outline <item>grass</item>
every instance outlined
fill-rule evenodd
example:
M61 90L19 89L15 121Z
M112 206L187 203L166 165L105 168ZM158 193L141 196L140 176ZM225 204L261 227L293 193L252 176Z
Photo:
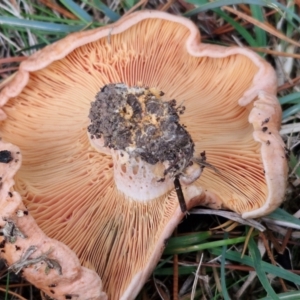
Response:
M275 67L278 77L278 95L283 111L281 132L290 156L289 164L290 172L287 199L282 208L260 221L267 229L262 232L259 224L247 223L238 217L227 212L222 212L222 216L218 216L218 212L194 210L188 218L177 228L177 232L170 240L163 256L152 276L137 299L260 299L300 299L300 267L299 263L300 251L300 227L299 214L300 169L299 165L300 97L300 55L298 42L300 19L299 14L300 6L299 1L251 0L219 0L211 2L204 0L167 0L162 1L152 0L141 2L134 0L115 1L85 0L79 1L65 0L57 1L3 0L0 4L0 59L0 80L4 81L18 66L24 57L72 32L94 28L115 21L133 9L156 9L191 18L200 28L204 42L249 47L267 59ZM10 273L2 266L0 276L1 280L0 299L41 299L37 290ZM223 227L213 228L223 223ZM235 221L226 222L227 218ZM291 215L296 214L297 218Z

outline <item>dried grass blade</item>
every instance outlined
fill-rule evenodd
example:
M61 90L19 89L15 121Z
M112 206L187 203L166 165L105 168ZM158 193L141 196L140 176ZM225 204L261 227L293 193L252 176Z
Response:
M228 11L244 19L250 23L257 26L275 36L285 41L298 47L300 47L300 43L299 43L294 40L290 38L289 38L277 30L268 23L264 23L257 20L252 17L247 15L244 13L238 11L228 6L224 6L223 8L227 11Z

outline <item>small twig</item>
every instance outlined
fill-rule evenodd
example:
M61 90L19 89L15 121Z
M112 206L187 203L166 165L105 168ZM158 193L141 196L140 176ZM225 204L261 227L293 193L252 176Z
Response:
M268 229L267 229L265 233L265 234L267 237L271 242L278 253L280 253L281 247L281 246L277 240L274 236L272 231Z
M284 237L281 245L281 249L280 249L279 253L282 254L284 253L285 249L290 238L293 230L290 227L287 231L286 235Z
M228 6L223 6L223 9L240 17L252 24L255 25L264 30L280 39L281 39L289 43L298 47L300 46L299 42L296 41L286 36L268 23L262 22L259 21L254 18L232 8Z
M201 255L200 261L197 268L195 275L195 278L193 284L191 296L191 300L193 300L194 299L196 290L197 284L198 279L201 266L203 258L203 252Z
M42 3L47 7L53 10L70 19L77 20L79 18L72 13L60 6L48 0L38 0Z
M6 64L10 63L21 62L27 59L27 57L25 56L16 56L14 57L9 57L1 58L0 60L0 64Z
M167 11L176 0L168 0L166 4L164 4L164 6L159 10L163 11Z
M219 273L218 274L216 266L212 266L213 275L216 286L217 289L219 293L222 293L222 289L220 280Z
M242 259L244 255L248 246L249 241L251 236L254 229L253 227L250 227L249 232L247 234L246 239L244 243L243 250L241 256Z
M0 74L7 73L9 72L18 70L18 67L12 67L8 68L0 69Z
M279 92L292 87L297 84L300 80L300 76L296 77L292 79L291 78L292 83L289 82L285 83L277 88L277 92Z
M148 2L148 0L141 0L137 3L124 14L123 17L128 15L133 12L138 8L141 7L139 6L145 7Z
M15 297L16 297L21 300L27 300L27 299L16 293L6 289L7 288L4 288L0 287L0 291L7 293Z

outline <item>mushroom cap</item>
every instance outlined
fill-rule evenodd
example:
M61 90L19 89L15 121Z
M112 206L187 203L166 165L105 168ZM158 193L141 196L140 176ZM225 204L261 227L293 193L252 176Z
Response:
M276 97L276 78L272 67L252 51L237 47L224 47L200 43L200 35L196 26L187 19L156 11L145 11L132 14L111 25L84 32L75 33L37 52L21 64L19 70L0 93L1 117L1 136L6 140L19 146L23 155L23 163L15 178L15 189L20 195L39 226L47 235L64 243L74 251L83 265L98 271L109 299L133 299L137 294L154 267L163 251L166 240L184 215L181 211L174 190L147 202L137 202L120 192L114 183L113 161L110 155L98 152L90 145L86 130L89 124L88 114L91 102L100 88L109 83L124 83L130 86L140 85L154 87L165 93L164 100L176 99L178 103L184 102L186 110L179 120L185 125L195 144L195 156L205 150L208 160L219 172L206 168L200 178L183 188L187 206L204 205L215 208L227 208L242 214L244 218L257 217L267 214L280 205L284 196L287 174L287 165L283 142L278 132L281 119L281 109Z
M5 259L10 268L17 273L21 273L29 281L49 295L54 296L58 300L65 300L67 295L76 295L78 300L84 300L88 294L90 300L107 300L107 296L102 290L102 283L98 275L92 270L81 266L80 262L75 253L66 245L61 242L49 238L39 227L25 206L19 193L12 190L14 183L14 176L21 164L22 156L18 147L0 140L0 168L1 180L0 203L1 210L0 227L3 233L1 237L0 248L1 257ZM5 161L2 154L6 154L9 159Z

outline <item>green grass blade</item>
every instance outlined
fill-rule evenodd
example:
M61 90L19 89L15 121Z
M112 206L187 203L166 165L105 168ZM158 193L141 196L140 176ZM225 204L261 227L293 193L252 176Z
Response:
M279 300L269 281L263 268L261 262L262 262L260 252L256 244L253 239L253 237L250 237L248 246L257 276L268 295L272 297L273 300Z
M11 273L7 272L6 284L5 293L5 299L3 300L8 300L8 298L9 292L8 294L9 288L10 278L10 274Z
M225 256L227 249L227 245L224 245L222 248L221 266L221 282L222 292L224 299L225 300L231 300L228 293L226 284L225 271ZM224 240L228 239L228 233L225 233L224 236Z
M156 269L162 268L166 263L168 263L173 260L174 256L173 258L173 255L170 256L162 260L163 261L159 263L156 267Z
M282 114L282 119L284 119L297 113L300 111L300 104L295 104L297 105L294 105L284 110Z
M70 11L81 20L86 23L91 23L93 20L91 16L75 2L71 0L60 0L61 3Z
M263 47L267 46L267 37L266 32L262 29L256 26L254 26L254 31L256 36L256 40L258 45L258 47ZM263 23L265 22L263 11L261 6L251 4L250 7L252 13L252 17L259 21Z
M292 171L295 168L298 163L298 158L293 154L295 153L291 153L289 163L289 165ZM300 165L297 169L296 167L295 174L300 177Z
M237 237L239 238L235 238L224 240L222 240L211 242L195 245L186 247L182 246L175 248L174 247L164 251L164 254L177 254L193 252L202 250L209 249L226 245L230 245L244 242L246 238L247 237Z
M277 295L280 300L299 300L300 298L300 292L298 291L292 291L290 292L289 292L278 294ZM264 298L258 299L261 300L273 300L273 298L269 296Z
M286 13L285 18L287 21L286 36L288 37L292 37L292 36L294 32L294 28L292 23L291 25L292 18L288 13L287 15ZM293 0L289 0L291 1L288 1L287 6L291 11L295 12L295 2Z
M291 272L263 261L262 260L261 265L265 272L268 273L272 274L276 276L295 283L296 284L300 284L300 276L296 275ZM239 262L239 263L253 267L255 266L251 257L244 255L241 259L241 254L239 252L231 251L227 251L225 255L226 259L233 261ZM223 255L222 254L222 249L220 248L215 248L208 250L213 254L217 256Z
M20 55L21 53L21 52L34 49L37 50L44 48L45 46L55 42L56 41L60 39L58 38L56 39L51 39L51 40L39 43L32 46L28 46L23 48L20 50L15 52L16 55ZM36 33L35 33L36 35L38 34Z
M205 231L207 232L203 232L191 233L184 236L174 237L173 237L169 239L166 247L166 250L170 248L177 247L179 247L183 245L188 246L192 245L197 244L206 240L210 237L211 237L212 233L211 231Z
M300 225L300 220L287 212L280 208L277 208L275 211L270 214L266 216L267 218L279 221L281 221L298 225L299 227Z
M227 287L228 291L229 290L235 286L241 284L239 283L243 283L246 280L249 275L247 275L243 277L239 277L241 278L239 279L232 284ZM221 294L217 293L212 300L217 300L222 299L223 294ZM222 257L221 259L223 259ZM225 262L225 259L224 260Z
M212 10L221 17L228 23L232 25L235 29L246 41L250 46L254 47L258 47L258 44L248 31L242 26L240 24L230 17L223 11L219 8L214 9Z
M198 5L200 6L183 14L183 15L189 17L200 12L206 11L209 10L227 5L237 5L242 3L245 4L251 4L268 7L274 9L280 13L282 15L287 13L290 17L289 21L290 20L294 19L299 22L300 22L300 17L291 10L280 3L274 0L219 0L215 1L205 4L201 5L201 2L199 5L199 0L187 0L186 2ZM297 25L293 23L294 29L299 30Z
M279 98L279 101L281 105L288 104L296 104L300 103L300 92L295 92Z
M124 0L124 3L127 9L131 9L137 2L136 0Z
M109 8L109 7L104 4L99 0L94 0L93 2L94 6L104 13L108 18L114 22L120 19L120 15L115 12Z
M197 268L193 266L181 266L183 267L178 267L178 274L181 275L189 275L196 271ZM154 275L166 276L173 275L174 271L173 267L168 267L170 268L163 268L157 269L154 271Z
M258 47L258 45L254 38L251 35L246 29L233 19L230 17L223 11L219 8L214 8L216 9L212 9L215 13L221 17L228 23L232 25L241 35L247 42L250 46L254 47ZM203 5L210 4L209 2L208 4L208 0L197 0L197 4L199 5Z
M59 18L56 16L50 16L31 14L24 14L24 17L31 20L44 21L61 24L74 25L82 25L82 21L81 20L65 19Z
M4 17L0 16L0 28L5 26L14 29L18 28L18 30L34 29L37 30L44 31L52 33L65 33L79 31L85 27L82 25L73 25L57 24L48 22L36 21L20 19L12 17Z

